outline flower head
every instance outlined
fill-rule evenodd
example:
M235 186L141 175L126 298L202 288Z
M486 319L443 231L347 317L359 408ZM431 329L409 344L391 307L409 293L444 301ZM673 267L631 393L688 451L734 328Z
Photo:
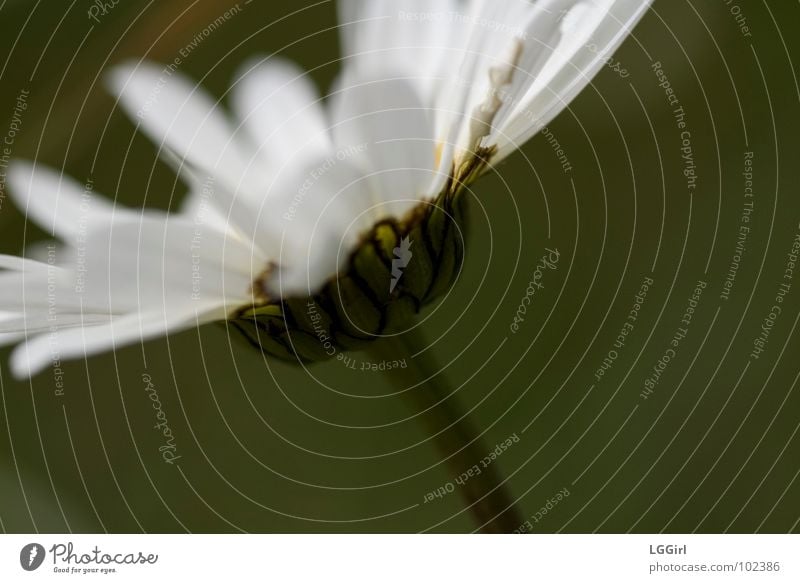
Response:
M116 67L108 81L119 102L191 188L180 214L125 209L94 193L91 185L81 185L43 166L16 162L9 175L17 205L61 242L42 261L0 256L0 341L22 344L13 352L12 367L17 376L32 375L53 360L79 357L216 320L233 319L262 350L310 360L330 356L326 341L346 349L398 328L424 304L449 288L464 252L459 228L464 186L514 151L558 114L589 82L647 9L651 0L340 0L340 25L344 50L343 71L327 98L322 99L306 73L276 56L245 63L230 90L232 115L174 68L139 62Z

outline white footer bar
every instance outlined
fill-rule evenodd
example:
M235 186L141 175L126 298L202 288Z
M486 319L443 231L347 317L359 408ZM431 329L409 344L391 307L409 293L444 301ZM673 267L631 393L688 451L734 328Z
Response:
M135 582L174 581L191 576L207 581L226 577L226 581L329 582L457 582L585 582L702 581L773 582L800 581L800 537L787 535L537 535L515 536L403 535L5 535L0 537L0 581L47 581L51 580Z

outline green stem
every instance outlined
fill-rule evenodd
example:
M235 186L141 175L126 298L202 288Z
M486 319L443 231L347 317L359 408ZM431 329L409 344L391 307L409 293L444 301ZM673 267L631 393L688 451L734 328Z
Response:
M432 439L452 478L457 478L487 457L488 453L476 429L468 418L460 410L454 396L429 350L421 351L426 345L421 334L416 329L397 336L376 341L368 349L372 356L383 361L406 360L408 367L392 369L386 373L397 387ZM515 506L514 498L509 494L495 464L491 464L456 488L476 521L480 533L511 533L522 525L524 521Z

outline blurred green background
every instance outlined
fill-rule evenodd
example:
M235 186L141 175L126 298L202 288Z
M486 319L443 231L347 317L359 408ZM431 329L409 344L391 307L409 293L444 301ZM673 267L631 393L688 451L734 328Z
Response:
M797 323L800 312L800 281L794 281L760 359L749 356L779 290L800 219L800 94L794 60L800 56L797 2L660 0L615 57L626 76L610 67L550 127L552 137L538 136L474 188L467 260L455 291L435 309L427 309L424 328L464 411L468 409L490 447L516 433L520 440L496 461L534 532L797 532L800 515L800 401ZM8 348L0 356L0 525L5 532L63 531L132 532L467 532L475 528L456 493L426 504L424 495L453 479L397 395L381 373L353 371L334 361L305 370L265 360L220 324L64 366L64 395L58 395L51 370L28 382L15 382L7 372ZM92 175L96 189L129 205L168 208L179 204L185 189L104 91L101 74L111 65L133 57L169 62L235 3L224 0L122 2L92 22L89 2L6 1L0 4L0 133L6 134L20 92L30 93L12 157L38 159L83 180ZM335 7L332 2L254 2L244 3L183 59L182 70L222 97L237 66L251 55L278 53L300 62L325 89L339 70ZM0 252L13 254L46 237L4 198L0 207ZM163 462L142 374L153 378L182 458L174 466ZM509 327L544 249L557 248L561 257L515 335ZM730 298L720 297L737 248L745 200L745 153L752 152L753 212ZM686 334L647 400L641 395L679 328L698 280L707 283ZM679 126L652 64L658 62L683 106L697 179L690 190ZM633 329L600 381L594 376L612 349L646 277L653 280ZM545 515L536 514L565 487L570 493ZM554 152L557 139L573 168L566 173Z

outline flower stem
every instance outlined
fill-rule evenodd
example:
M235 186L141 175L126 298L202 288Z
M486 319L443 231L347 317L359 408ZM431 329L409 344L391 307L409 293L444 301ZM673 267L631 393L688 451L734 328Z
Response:
M524 522L497 470L497 464L489 464L484 468L480 462L489 454L472 423L461 411L452 392L429 350L421 350L426 346L423 336L416 330L374 342L369 349L373 357L385 361L406 360L408 366L387 371L387 375L400 390L407 403L429 434L439 454L446 461L448 471L454 480L478 464L481 472L468 478L460 485L453 483L477 523L477 530L482 533L511 533L520 527Z

